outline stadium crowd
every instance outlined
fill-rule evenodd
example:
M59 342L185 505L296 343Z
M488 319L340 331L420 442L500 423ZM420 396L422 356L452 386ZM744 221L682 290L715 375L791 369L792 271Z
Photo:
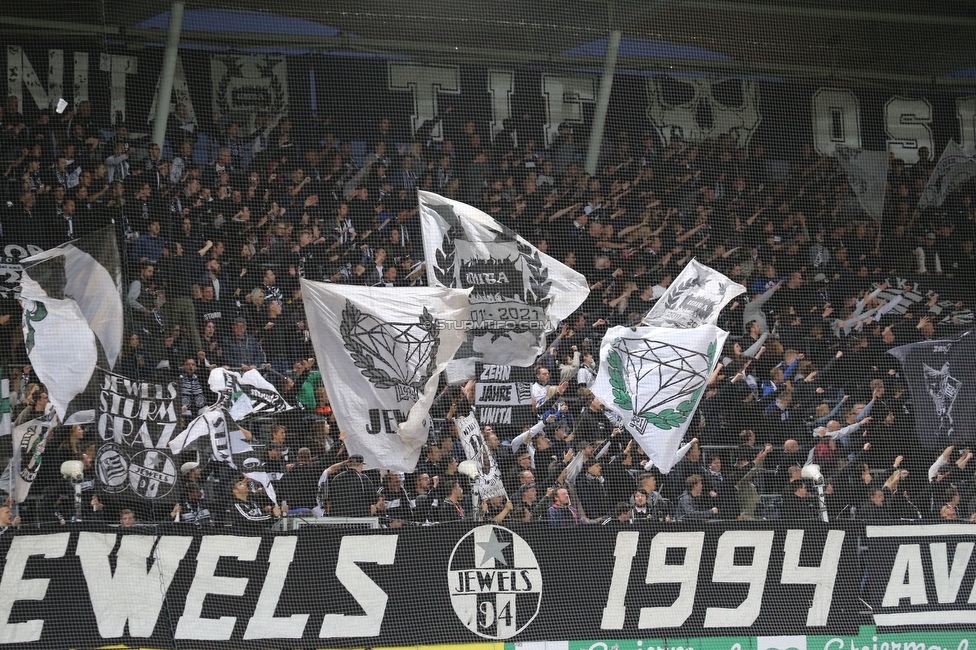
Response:
M298 410L249 424L274 474L281 509L251 482L222 478L213 465L184 462L179 484L165 504L122 502L100 492L91 467L99 436L85 426L61 426L50 448L34 522L66 521L73 513L73 497L56 472L63 459L86 463L85 509L122 525L169 518L200 527L235 523L244 528L268 527L283 510L339 516L379 516L390 525L460 520L543 521L554 527L591 523L817 517L816 499L800 468L817 462L827 479L826 504L832 518L969 519L976 516L976 487L968 449L925 450L918 444L907 386L889 349L912 341L944 337L972 325L959 315L974 299L976 213L972 185L963 186L939 209L916 213L915 206L935 163L926 149L912 167L892 159L883 219L875 223L861 208L837 162L800 142L785 174L776 172L761 142L738 148L728 134L702 144L610 129L596 175L582 171L585 142L565 123L550 147L543 146L541 121L531 114L510 118L493 141L476 121L448 112L405 138L397 117L381 117L369 133L336 135L320 124L291 118L216 116L205 141L179 105L170 118L165 149L130 137L122 124L108 138L86 102L62 114L22 112L14 97L0 111L4 242L48 248L107 227L114 227L126 276L126 336L116 371L134 380L180 381L186 422L215 400L205 381L209 367L258 368ZM413 475L363 469L363 458L348 453L322 384L305 320L299 278L380 287L419 286L425 282L416 191L428 190L472 204L587 278L591 297L550 337L549 351L537 360L532 395L537 418L523 423L525 433L506 441L484 426L485 441L500 467L508 496L472 501L470 479L457 468L464 457L450 418L473 410L473 385L444 387L433 413L443 423ZM607 326L637 323L692 257L724 273L748 290L724 310L719 325L732 333L672 472L662 475L591 392L600 341ZM0 358L12 371L13 420L20 424L43 412L48 397L28 364L16 301L8 297L0 313ZM895 276L924 297L906 312L879 296ZM353 156L353 140L367 142L365 157ZM10 509L0 508L0 526L13 525Z

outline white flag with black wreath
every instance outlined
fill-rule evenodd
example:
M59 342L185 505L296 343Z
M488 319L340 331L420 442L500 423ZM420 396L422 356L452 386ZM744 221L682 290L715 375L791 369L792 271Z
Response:
M583 275L549 256L477 208L421 190L418 194L429 287L471 288L471 326L464 344L456 357L457 377L453 367L449 379L474 378L474 362L501 365L530 366L545 349L547 333L579 307L589 295L589 285Z
M210 371L208 382L210 389L220 397L221 402L236 421L253 414L282 412L294 408L287 403L274 386L264 378L258 370L254 369L241 373L217 367Z
M862 209L876 222L881 222L883 213L888 169L890 157L888 151L869 151L842 146L837 146L834 155L847 177L848 182Z
M309 330L327 392L338 423L346 433L345 443L350 453L363 455L367 467L407 472L413 471L432 426L428 413L436 393L439 377L464 340L470 312L469 290L457 290L440 287L387 289L338 285L302 280L302 290Z
M728 333L714 325L709 324L689 329L658 327L613 327L608 330L601 343L599 372L591 389L604 405L619 415L628 431L658 468L665 473L669 472L676 462L675 454L691 422L711 374L717 364Z
M671 283L663 295L656 301L643 320L643 325L648 326L668 327L680 329L696 328L706 324L715 325L723 308L737 296L745 292L745 288L717 271L692 259Z

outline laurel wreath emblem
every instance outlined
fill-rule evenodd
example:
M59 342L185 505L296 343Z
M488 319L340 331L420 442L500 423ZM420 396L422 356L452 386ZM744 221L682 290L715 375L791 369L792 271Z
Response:
M420 317L419 327L427 332L433 332L428 365L422 376L410 383L391 376L384 370L376 366L374 359L366 347L358 340L354 333L355 328L363 318L363 313L348 299L343 310L339 330L345 347L356 366L369 381L379 389L388 389L403 386L418 392L423 390L436 369L437 363L437 356L440 340L436 333L437 327L436 320L425 306Z
M669 430L680 427L689 419L696 405L706 386L704 384L689 397L681 402L674 408L667 408L657 412L645 411L636 415L661 430ZM622 359L616 351L611 349L607 356L608 366L608 374L614 397L614 403L626 410L633 411L633 399L626 386L624 376ZM707 368L712 368L717 350L717 341L712 341L707 350L708 361ZM614 341L615 345L620 339Z

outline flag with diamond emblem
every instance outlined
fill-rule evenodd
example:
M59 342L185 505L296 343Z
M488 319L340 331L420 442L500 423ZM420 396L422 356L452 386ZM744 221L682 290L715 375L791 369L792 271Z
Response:
M345 443L350 453L363 456L367 467L409 472L414 470L422 447L428 440L432 424L428 412L436 394L439 377L464 340L470 312L469 291L444 288L400 288L396 290L339 285L302 280L302 290L309 329L324 383L339 425L346 433Z

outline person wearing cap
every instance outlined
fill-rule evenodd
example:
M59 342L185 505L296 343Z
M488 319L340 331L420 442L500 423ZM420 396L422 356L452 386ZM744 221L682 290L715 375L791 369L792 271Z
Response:
M383 495L377 495L377 490L373 482L363 471L364 458L360 455L351 455L345 463L347 469L336 476L330 486L330 500L331 506L329 512L331 516L357 517L375 516L379 510L380 514L385 506Z
M922 240L922 244L913 251L917 260L917 272L921 274L927 274L932 273L942 275L942 267L940 255L937 249L936 244L937 235L933 232L928 232Z
M528 521L539 518L543 510L538 496L538 489L535 482L529 482L521 485L518 491L518 508L521 513L520 521Z
M239 315L233 322L233 335L223 345L223 361L229 368L240 368L242 372L257 368L264 368L267 364L266 355L256 339L247 332L247 320Z

